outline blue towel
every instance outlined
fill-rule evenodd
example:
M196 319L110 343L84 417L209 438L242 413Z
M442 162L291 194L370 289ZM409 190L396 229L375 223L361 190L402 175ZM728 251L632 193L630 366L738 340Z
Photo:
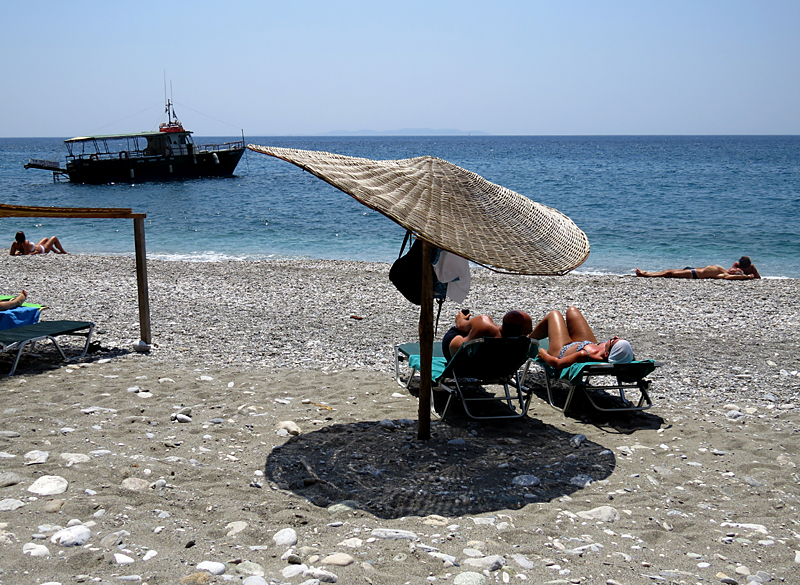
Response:
M431 377L434 382L439 379L444 371L448 361L442 357L434 357L432 359L432 373ZM419 355L409 355L409 366L413 369L419 371L421 366L421 360Z
M3 330L26 325L31 325L38 322L41 310L37 307L27 307L23 306L3 311L0 311L0 330Z

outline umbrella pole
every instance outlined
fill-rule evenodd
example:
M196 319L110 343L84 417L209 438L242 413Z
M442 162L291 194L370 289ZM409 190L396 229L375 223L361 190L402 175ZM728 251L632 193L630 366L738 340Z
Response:
M420 359L421 359L420 374L418 426L418 440L430 440L431 398L433 343L433 271L430 264L431 245L423 239L422 250L422 266L421 303L419 325Z

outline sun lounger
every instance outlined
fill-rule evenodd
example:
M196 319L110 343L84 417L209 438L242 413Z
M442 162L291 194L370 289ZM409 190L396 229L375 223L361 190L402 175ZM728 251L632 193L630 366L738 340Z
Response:
M47 321L29 325L25 325L0 331L0 351L17 351L9 376L14 374L23 350L33 343L47 339L51 340L66 362L84 357L88 350L94 326L93 322L71 321L58 320L60 321ZM64 335L86 337L82 352L78 356L68 359L65 353L56 340L56 337Z
M583 393L595 409L606 412L640 411L648 409L653 405L648 393L650 382L644 378L662 364L649 360L634 361L626 364L614 364L606 362L589 362L577 363L561 370L555 370L536 357L526 364L523 375L527 375L531 363L537 363L543 369L548 402L552 407L565 413L569 410L573 400L578 393ZM559 381L565 382L568 387L563 406L558 405L554 395ZM626 390L639 395L635 404L626 394ZM547 348L547 340L541 340L541 347ZM599 400L604 394L609 400Z
M435 344L432 368L433 390L447 392L447 399L440 413L432 400L432 414L441 420L445 417L454 397L461 400L466 414L473 419L489 419L520 418L526 416L533 393L521 384L519 370L527 361L532 342L527 337L502 339L486 338L473 340L463 344L448 363L441 354L441 344ZM402 344L395 348L396 381L405 387L420 369L419 344ZM470 409L470 404L481 403L492 403L495 408L486 414L480 414ZM400 363L406 358L411 372L408 382L403 384L400 375ZM503 392L496 394L485 389L486 385L502 385Z
M408 388L413 380L418 376L420 360L419 358L420 348L419 343L406 343L398 345L394 348L395 370L395 381L402 387ZM443 372L447 362L442 351L441 342L435 341L433 347L432 379L436 380ZM403 382L401 378L403 365L403 361L408 362L408 366L410 370L407 381Z

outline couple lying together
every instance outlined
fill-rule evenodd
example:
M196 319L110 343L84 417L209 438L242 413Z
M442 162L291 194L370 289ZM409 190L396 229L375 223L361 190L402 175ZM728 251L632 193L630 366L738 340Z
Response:
M468 312L460 311L456 316L456 325L445 334L442 343L443 354L449 360L465 341L486 337L498 338L527 336L538 341L549 337L549 346L547 350L539 348L539 358L554 369L562 369L575 363L607 361L613 363L630 363L634 358L630 342L616 336L599 343L584 317L576 307L569 307L565 317L557 310L551 311L534 327L530 316L522 311L509 311L503 318L502 325L498 326L488 315L470 316Z

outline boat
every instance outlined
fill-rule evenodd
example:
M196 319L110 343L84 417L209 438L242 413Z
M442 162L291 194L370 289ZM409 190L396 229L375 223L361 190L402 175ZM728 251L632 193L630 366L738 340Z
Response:
M209 177L224 177L232 175L245 150L244 135L240 141L217 144L195 144L192 138L192 131L186 131L178 119L171 101L167 99L166 106L167 122L160 124L157 131L123 134L77 137L64 141L67 151L65 169L55 160L30 159L24 167L53 171L55 181L66 176L71 183L103 184L119 182L128 183Z

